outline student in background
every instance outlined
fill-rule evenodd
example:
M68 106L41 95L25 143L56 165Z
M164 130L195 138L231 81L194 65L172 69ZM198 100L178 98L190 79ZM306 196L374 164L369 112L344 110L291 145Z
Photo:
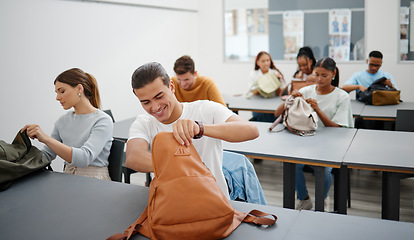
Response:
M190 102L198 100L208 100L216 102L226 106L226 104L218 88L212 79L204 76L200 76L195 69L195 64L193 60L190 56L185 55L176 60L174 67L174 71L176 74L176 76L171 78L174 84L175 88L175 95L179 102Z
M307 81L307 84L310 85L315 83L315 79L313 75L312 75L316 62L316 60L312 51L310 47L301 47L297 55L297 59L298 69L295 73L293 77L296 79Z
M258 78L269 72L275 74L282 84L276 93L278 95L280 90L286 88L286 83L283 74L276 67L269 53L264 51L260 51L256 57L254 71L250 72L249 87L249 94L257 95L260 93L256 90L257 82ZM253 112L253 118L249 120L253 121L272 122L276 119L272 113L259 113Z
M316 84L304 87L297 91L292 93L293 97L303 96L318 115L318 125L328 127L353 127L353 119L349 95L344 91L338 87L339 83L339 71L334 60L328 57L319 60L316 64L314 71ZM310 197L309 197L303 172L304 164L296 164L296 185L297 195L299 202L296 207L296 209L303 210L301 209L310 210L313 206L313 204ZM329 204L328 196L330 187L332 183L332 178L331 174L332 168L326 166L325 171L325 199L324 204L327 211ZM284 104L281 104L275 112L275 116L281 115L284 109Z
M150 149L153 138L161 131L172 132L178 143L188 146L192 143L203 161L213 174L224 195L229 198L228 188L224 176L222 169L223 152L222 145L222 140L232 142L240 142L254 139L258 137L259 133L257 127L251 123L243 119L222 105L212 101L202 100L191 102L180 103L174 95L175 86L167 74L164 68L158 63L154 62L145 64L136 69L132 76L132 87L134 92L147 114L138 115L130 129L126 153L126 166L134 170L141 172L154 172L152 164Z
M381 52L377 51L372 51L369 54L368 60L367 58L368 69L358 72L354 73L348 81L347 80L341 88L347 92L350 92L356 90L356 98L358 99L359 93L364 91L376 80L383 77L387 77L387 81L385 81L385 84L392 88L397 88L395 82L390 73L380 70L382 63L383 56Z
M58 119L50 136L44 133L38 124L30 124L23 127L22 132L26 130L29 137L45 144L43 152L49 161L55 159L57 155L65 161L65 165L64 172L66 173L91 177L101 179L110 180L108 169L108 159L112 143L113 125L111 117L100 109L100 98L96 79L91 75L77 68L73 68L62 73L54 80L56 98L65 110L74 109Z

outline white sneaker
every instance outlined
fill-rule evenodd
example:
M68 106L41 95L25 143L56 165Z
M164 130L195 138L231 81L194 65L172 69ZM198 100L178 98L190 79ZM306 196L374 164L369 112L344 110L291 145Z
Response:
M299 200L299 202L296 207L296 210L311 210L313 206L313 204L311 199L309 196L309 199L305 200Z
M325 198L324 201L324 212L330 212L330 200L329 196Z

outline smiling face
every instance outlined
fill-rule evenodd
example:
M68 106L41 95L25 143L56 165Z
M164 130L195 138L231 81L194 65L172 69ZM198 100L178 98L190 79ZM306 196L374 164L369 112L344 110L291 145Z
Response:
M187 90L191 89L194 85L196 81L196 73L195 71L193 75L191 72L189 72L182 74L178 74L176 75L178 84L185 90Z
M146 112L153 116L160 122L165 124L169 124L173 122L178 119L181 115L182 111L179 103L175 97L174 92L174 86L171 81L169 88L165 85L160 77L141 88L133 90L136 95L140 101L142 106Z
M270 56L268 54L264 54L256 61L258 62L256 62L259 67L263 73L267 73L269 71L271 64Z
M314 71L315 73L315 80L319 87L326 87L331 86L331 82L333 77L335 76L336 72L322 67L316 67Z
M79 94L82 90L81 84L75 87L73 87L68 84L57 81L56 80L55 87L55 91L57 95L55 100L59 101L62 106L65 110L67 110L77 105L81 100L79 96Z
M310 75L312 72L312 60L305 56L301 56L297 58L297 63L300 71L305 74Z

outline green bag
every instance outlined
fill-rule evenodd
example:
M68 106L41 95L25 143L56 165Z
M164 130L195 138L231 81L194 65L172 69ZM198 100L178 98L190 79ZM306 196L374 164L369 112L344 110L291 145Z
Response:
M280 80L278 79L274 73L269 71L268 73L264 74L257 79L258 90L259 94L265 98L268 98L274 96L276 91L280 88L281 84Z
M0 141L0 184L4 184L19 178L23 176L36 171L44 168L50 164L50 163L44 155L42 151L32 145L30 140L27 135L26 131L22 133L19 131L11 145L1 140Z

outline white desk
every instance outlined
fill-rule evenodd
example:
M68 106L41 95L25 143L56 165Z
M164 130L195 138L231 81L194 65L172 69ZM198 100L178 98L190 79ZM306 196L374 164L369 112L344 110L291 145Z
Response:
M228 108L237 113L239 110L248 111L267 113L274 113L278 106L284 102L280 97L265 98L256 95L249 99L247 99L245 95L238 95L238 96L223 94L223 97L228 106Z
M258 128L260 133L259 137L251 141L236 143L223 142L223 146L224 150L236 152L243 154L247 156L284 162L284 207L290 208L294 208L295 194L295 163L299 163L317 166L315 169L315 189L316 193L315 202L315 209L319 211L323 211L324 174L323 167L329 167L340 168L346 172L346 169L341 168L342 161L357 130L349 128L327 128L323 127L319 128L314 136L302 137L293 134L286 130L279 132L269 132L268 127L272 124L268 123L253 122ZM346 203L347 175L344 171L339 180L343 183L339 183L338 210L341 213L346 213Z
M0 193L0 239L48 239L71 240L75 239L102 240L118 232L122 232L140 216L148 202L148 188L139 186L53 172L46 171L28 176L16 181L10 189ZM286 239L310 239L374 239L378 240L395 238L396 239L411 239L414 234L414 224L366 218L309 211L299 211L269 206L250 204L239 202L230 202L238 211L246 212L255 209L274 214L278 217L276 224L268 228L258 227L252 224L242 223L227 239L267 239L271 240ZM131 239L148 239L138 233Z
M396 119L397 110L400 109L414 109L414 102L401 102L400 104L392 105L377 106L371 105L364 105L364 106L360 114L360 117L365 120L372 120L391 121L395 121Z
M343 164L350 168L376 170L383 171L382 214L382 218L397 220L399 219L400 179L402 174L414 174L414 132L383 131L375 130L369 130L359 129L356 134L344 159Z

